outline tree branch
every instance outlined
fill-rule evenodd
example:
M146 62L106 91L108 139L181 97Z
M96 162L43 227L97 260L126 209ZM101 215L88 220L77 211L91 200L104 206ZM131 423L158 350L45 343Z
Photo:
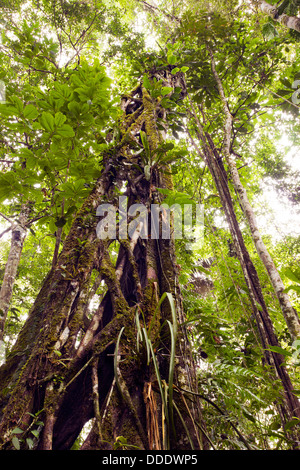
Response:
M264 0L259 0L258 3L259 7L262 12L267 14L275 21L289 28L297 31L300 32L300 18L294 16L290 16L285 14L284 13L278 16L278 11L275 5L271 5Z
M13 222L9 217L4 214L0 212L0 216L1 216L5 219L11 224L13 224Z

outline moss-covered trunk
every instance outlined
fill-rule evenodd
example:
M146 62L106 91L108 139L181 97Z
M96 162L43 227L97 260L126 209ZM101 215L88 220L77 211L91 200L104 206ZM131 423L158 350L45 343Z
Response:
M205 448L207 444L199 406L193 397L183 395L183 389L196 392L196 377L193 360L182 321L184 317L177 274L174 241L139 236L142 225L137 225L128 239L120 236L121 216L118 209L119 195L127 198L128 206L138 203L143 204L149 215L152 203L162 202L157 188L172 188L172 180L167 168L152 164L146 156L153 155L163 138L157 127L157 119L165 117L165 111L143 86L139 85L131 94L126 95L122 101L123 116L119 123L119 138L103 156L103 172L94 189L77 215L56 264L48 275L25 324L6 362L0 370L1 413L0 430L1 449L10 449L13 445L13 429L17 427L23 430L18 436L21 447L26 448L31 431L36 429L34 449L71 449L87 420L94 419L92 429L81 449L113 449L118 436L122 436L121 446L128 448L133 445L141 449L176 449ZM101 238L96 230L106 218L96 218L97 207L104 203L116 207L117 223L116 240ZM90 318L85 317L95 271L101 279L106 289L98 307ZM165 71L164 86L177 86L182 77ZM144 229L150 229L151 216L144 223Z

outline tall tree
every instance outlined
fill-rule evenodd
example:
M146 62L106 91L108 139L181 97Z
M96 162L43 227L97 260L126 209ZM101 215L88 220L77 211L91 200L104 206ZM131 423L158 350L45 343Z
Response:
M258 176L255 169L260 163L258 155L251 155L256 164L251 167L245 160L249 147L258 149L262 122L278 122L281 106L296 116L297 106L291 99L295 69L289 62L298 38L276 31L273 23L252 34L260 17L249 10L249 4L234 1L198 4L161 1L155 5L147 1L123 3L41 2L7 6L1 50L4 66L0 77L6 85L6 103L0 105L1 133L0 211L20 234L12 236L11 250L7 244L0 298L2 338L7 342L8 355L0 370L0 445L3 450L14 448L43 450L90 449L214 449L299 448L298 374L297 370L299 322L293 306L298 304L297 297L288 298L282 282L262 234L258 232L250 201ZM16 338L10 328L15 289L28 281L30 264L26 258L26 246L35 236L35 226L43 241L39 247L42 256L49 236L53 249L47 277L37 279L36 296ZM176 239L176 218L162 203L182 208L191 201L207 203L205 244L192 253L186 250L185 241ZM145 12L155 38L147 50L135 20L144 20ZM293 292L297 292L297 272L289 270ZM243 224L245 214L249 223L252 240ZM248 171L247 193L241 169ZM286 89L278 89L278 76L289 75L280 81ZM269 280L260 261L267 262ZM23 78L15 81L14 70ZM266 102L266 91L274 97ZM277 305L282 307L285 323Z
M27 345L21 356L14 354L21 347L18 340L2 372L2 383L6 390L14 388L4 408L0 435L5 436L17 426L24 430L24 439L33 423L31 416L42 408L44 425L38 445L38 449L66 449L71 447L85 423L95 412L96 424L84 448L106 448L116 435L123 435L129 445L137 444L142 448L168 449L170 445L181 448L202 447L206 444L198 408L192 413L187 407L181 389L188 384L188 392L196 393L196 379L192 359L183 326L178 331L177 322L184 323L174 250L172 240L134 239L130 242L121 240L116 266L112 263L108 249L110 243L96 238L96 209L106 195L106 201L113 204L116 197L115 189L127 183L127 197L131 203L139 201L149 208L157 194L157 187L170 188L170 177L162 176L159 163L151 163L151 158L163 149L163 142L157 127L157 120L165 111L156 99L140 84L134 91L123 97L123 115L120 120L120 140L103 155L104 170L95 187L76 217L56 266L50 272L20 334ZM83 325L83 305L87 302L90 277L93 269L97 270L106 284L107 291L78 346L76 342ZM160 81L161 93L170 92L181 82L180 74L172 75L169 69L162 72L154 70L149 80L158 82L161 72L166 77ZM98 409L102 409L108 417L103 425ZM82 405L79 410L74 394L80 393ZM109 358L117 344L120 349L115 351L115 361ZM158 300L166 293L170 296L162 303ZM141 351L136 349L137 340L142 342ZM10 440L4 439L3 446L11 445ZM118 354L124 359L117 365ZM22 407L16 410L15 399ZM90 398L94 392L94 409ZM136 318L136 331L131 328ZM181 359L175 365L175 355ZM19 375L18 383L14 384L15 377ZM120 335L125 327L124 338Z

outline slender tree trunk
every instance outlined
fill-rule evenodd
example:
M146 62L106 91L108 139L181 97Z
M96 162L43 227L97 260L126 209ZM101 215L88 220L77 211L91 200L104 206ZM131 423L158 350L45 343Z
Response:
M298 400L293 393L293 386L287 371L284 365L284 359L282 355L269 351L270 346L280 346L266 305L257 273L244 242L242 234L238 223L236 217L230 192L228 182L226 171L223 165L222 158L215 146L209 134L204 132L200 122L193 108L192 109L192 114L197 126L199 138L203 145L205 161L209 169L220 197L221 202L228 222L234 245L244 276L248 290L253 312L256 322L266 362L272 367L275 375L281 382L283 391L281 408L284 421L283 424L294 417L300 419L300 408ZM191 136L192 142L199 155L203 154Z
M103 155L104 170L95 187L76 217L56 263L47 277L6 363L0 370L1 415L0 428L0 442L3 449L12 448L12 429L18 425L24 432L19 436L24 442L28 432L34 426L33 415L38 412L45 425L35 445L37 449L70 449L87 421L94 417L94 426L82 449L112 449L118 436L122 436L124 449L133 445L143 449L198 449L207 447L206 432L197 398L197 376L183 322L184 317L178 279L173 240L164 240L138 236L142 227L149 230L151 218L136 225L131 240L120 237L115 240L97 238L96 208L104 202L118 207L118 189L127 184L126 194L130 208L135 203L145 204L149 215L151 206L160 196L157 187L172 188L171 174L156 166L147 167L138 150L143 149L141 131L146 134L150 152L155 152L162 139L155 123L165 112L140 84L133 92L122 99L123 118L120 122L120 140ZM88 326L84 321L93 270L97 270L106 286L106 292ZM166 70L164 78L165 86L176 86L181 76L175 76ZM188 408L183 389L195 394L195 399ZM112 242L119 255L114 263L109 249ZM120 235L121 223L120 219L116 232ZM164 293L165 299L158 303Z
M232 123L233 119L229 110L228 105L220 78L217 72L213 55L209 50L211 56L212 70L217 83L219 92L223 106L225 117L224 136L224 153L229 169L235 190L240 199L241 205L249 225L253 241L257 251L265 267L274 290L279 302L281 309L292 339L295 340L300 337L300 322L296 311L291 304L288 294L284 291L285 287L275 265L275 264L264 244L257 224L254 212L251 206L245 189L241 182L234 158L230 150Z
M13 289L17 274L17 272L20 261L22 251L27 232L26 224L28 221L28 208L24 206L21 211L19 219L12 227L11 244L9 253L5 268L3 280L0 291L0 341L2 341L4 336L5 324L13 293Z
M257 251L265 267L276 295L291 336L293 340L299 339L300 335L300 325L299 318L296 311L293 307L291 303L288 295L285 291L285 287L272 258L263 242L256 220L254 212L249 202L246 191L241 183L234 159L232 155L228 155L227 161L234 187L240 199L243 211L248 222L253 240Z

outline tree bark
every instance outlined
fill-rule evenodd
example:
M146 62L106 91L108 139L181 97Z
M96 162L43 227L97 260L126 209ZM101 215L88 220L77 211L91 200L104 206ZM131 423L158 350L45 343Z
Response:
M26 226L28 219L28 209L25 205L21 211L18 221L12 225L11 244L9 253L5 268L3 280L0 291L0 341L3 341L6 320L12 297L14 284L17 276L17 272L20 261L22 251L27 232Z
M123 436L126 449L134 445L141 449L198 449L207 447L205 428L197 399L188 409L180 391L181 387L197 393L197 378L192 356L183 323L184 315L182 307L173 240L166 240L138 237L138 226L132 239L102 240L97 237L96 209L103 202L117 206L118 198L115 189L127 184L126 194L129 204L142 203L150 210L151 204L161 197L157 187L172 188L171 175L157 166L145 169L146 164L137 151L143 148L140 132L145 132L152 154L163 140L155 121L166 112L143 86L139 85L133 92L125 96L122 101L123 116L119 123L120 139L103 154L104 170L94 189L77 215L57 261L48 275L6 363L0 370L0 437L1 449L12 448L12 429L17 426L23 430L23 444L34 414L38 412L45 425L35 445L37 449L67 450L71 448L88 420L95 418L94 426L82 449L113 449L118 436ZM106 286L106 293L88 325L84 324L86 305L91 287L91 272L96 269ZM174 76L166 70L164 80L165 86L176 86L181 75ZM113 263L109 248L112 241L118 252L117 261ZM159 304L162 294L167 297Z

